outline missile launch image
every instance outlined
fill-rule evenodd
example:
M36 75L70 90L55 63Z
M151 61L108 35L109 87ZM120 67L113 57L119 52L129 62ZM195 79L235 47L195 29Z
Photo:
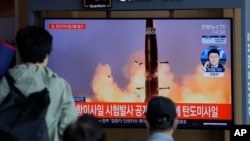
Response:
M51 19L44 23L47 28L53 36L53 51L50 56L48 66L60 76L64 78L69 82L74 96L84 97L87 102L120 102L145 103L155 96L164 96L169 97L175 101L180 103L201 102L230 103L231 93L231 64L227 62L231 62L230 41L219 45L228 56L224 76L219 78L213 77L205 77L202 70L201 55L202 51L209 45L202 43L202 35L209 35L211 31L206 28L208 26L222 24L226 27L230 27L230 23L222 21L203 20L171 19L163 19L145 18L143 19L74 19L70 20L64 19ZM84 25L85 29L80 28L74 29L49 29L50 25L55 23L67 27L70 25ZM229 39L231 33L227 31L225 36Z
M147 102L154 96L158 96L159 94L158 87L158 52L156 34L156 29L154 26L154 24L153 19L147 19L146 22L146 26L145 45L145 71L146 75L145 86L146 90L145 91L145 102Z
M104 18L54 19L49 18L44 23L44 27L50 32L53 37L53 52L50 53L47 67L54 72L51 76L65 79L68 83L57 83L63 87L67 87L68 90L63 93L68 100L71 88L78 115L85 113L93 114L98 117L98 121L106 127L145 127L147 107L150 100L154 97L162 96L168 97L175 102L178 119L178 126L188 127L206 127L211 128L211 125L218 125L222 123L220 127L231 125L232 113L232 91L233 86L232 79L232 67L231 23L229 19L184 19L162 18ZM216 47L220 53L220 59L224 59L225 63L224 65L225 71L222 75L215 72L204 72L204 67L203 63L208 60L210 46ZM222 31L223 35L217 35L217 31ZM54 85L54 81L50 81L47 85ZM45 73L50 72L46 68Z

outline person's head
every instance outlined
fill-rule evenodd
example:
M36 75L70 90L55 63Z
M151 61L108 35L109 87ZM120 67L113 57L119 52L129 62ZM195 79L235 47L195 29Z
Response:
M171 135L173 131L173 130L177 128L177 118L176 120L177 114L176 107L173 101L169 98L161 96L155 96L157 97L153 97L149 102L147 108L146 117L148 129L149 129L150 133L155 132L169 132Z
M217 66L219 63L220 58L220 54L218 50L214 48L215 49L211 49L208 53L208 56L209 62L211 66Z
M41 27L33 26L28 26L18 30L16 36L16 43L18 51L20 58L23 63L30 63L39 64L44 63L48 56L51 52L52 48L52 42L53 38L51 34L48 31Z
M88 114L84 114L78 118L76 122L69 124L66 128L63 135L63 141L105 141L106 139L106 134L104 129L99 123L95 116Z

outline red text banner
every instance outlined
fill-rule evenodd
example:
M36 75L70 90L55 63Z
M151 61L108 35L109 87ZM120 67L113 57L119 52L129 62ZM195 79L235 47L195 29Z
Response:
M84 113L94 114L96 117L101 118L145 118L146 109L147 107L147 103L131 103L109 102L75 102L75 104L78 114L80 115ZM195 104L181 103L182 104L176 103L177 114L177 118L180 119L208 119L227 120L231 120L232 118L231 108L231 104L201 104L193 103Z
M86 29L86 24L49 24L49 29L65 29L63 30L67 29L69 30L72 29L78 29L76 30L82 29Z

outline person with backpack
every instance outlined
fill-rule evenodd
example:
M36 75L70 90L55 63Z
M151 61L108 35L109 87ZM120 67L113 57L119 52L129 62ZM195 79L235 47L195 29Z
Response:
M45 112L45 119L49 141L61 141L64 130L67 126L67 125L76 120L78 116L75 107L71 88L67 81L59 76L46 66L52 49L52 42L53 38L49 32L42 27L32 26L28 26L18 30L16 36L17 51L20 58L20 63L8 70L7 75L0 80L0 116L3 114L8 115L8 110L10 103L13 105L27 102L28 101L29 107L25 107L27 103L22 106L16 106L15 111L21 110L20 114L10 113L8 117L2 117L0 124L0 130L3 125L8 125L7 120L13 117L10 115L18 116L18 122L14 121L8 128L1 129L10 132L19 132L17 133L23 132L23 136L30 133L32 129L27 124L29 123L19 125L17 124L25 121L21 119L33 119L37 118L39 120L43 117L39 117L39 113ZM15 94L22 100L10 100L16 97L9 94L14 90L17 93L22 93L20 94ZM42 136L43 132L39 135L35 129L34 132L31 136ZM15 139L21 140L22 136L20 135ZM32 95L38 93L40 97ZM14 127L17 125L21 127L16 128ZM28 96L30 100L26 100ZM33 126L37 126L34 123ZM25 140L29 141L29 139Z

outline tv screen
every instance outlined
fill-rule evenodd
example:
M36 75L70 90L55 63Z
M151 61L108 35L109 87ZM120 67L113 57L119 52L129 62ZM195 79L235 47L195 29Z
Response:
M54 37L53 44L53 50L50 56L48 66L60 76L66 79L72 87L76 108L79 115L86 113L94 114L98 118L100 123L105 127L145 127L145 114L148 101L155 96L164 96L169 97L176 103L178 123L178 128L221 128L228 129L233 122L232 89L232 66L231 19L226 18L220 19L114 19L74 19L44 18L44 28L48 30Z

